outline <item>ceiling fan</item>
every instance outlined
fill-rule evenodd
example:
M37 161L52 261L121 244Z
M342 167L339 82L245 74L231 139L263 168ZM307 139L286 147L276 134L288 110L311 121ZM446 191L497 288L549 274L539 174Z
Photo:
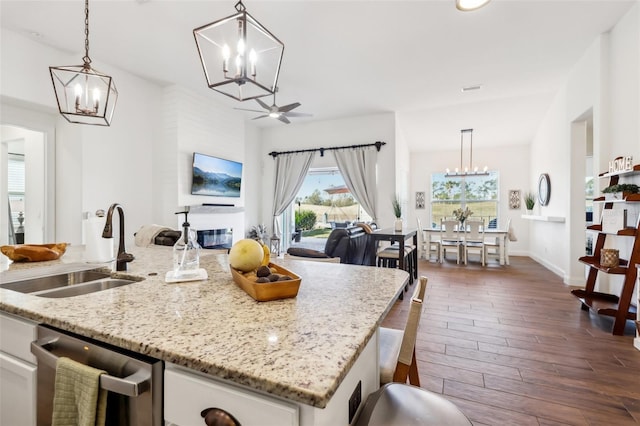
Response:
M253 112L265 113L252 119L254 120L267 117L275 118L287 124L291 123L288 117L307 117L312 116L312 114L295 112L290 112L294 109L302 105L298 102L297 102L283 106L277 106L276 104L275 93L274 95L274 100L272 105L270 106L258 98L255 99L262 108L264 108L264 111L251 109L239 108L234 108L234 109Z

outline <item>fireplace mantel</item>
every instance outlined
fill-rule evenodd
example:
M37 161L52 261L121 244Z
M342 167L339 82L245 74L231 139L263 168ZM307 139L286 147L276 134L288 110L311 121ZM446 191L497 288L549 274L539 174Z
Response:
M191 205L190 208L190 213L201 214L221 214L240 213L245 211L244 207L220 206L211 206L195 205Z
M190 205L188 218L192 228L198 231L217 229L233 229L233 243L245 237L245 223L244 206L224 206L202 205ZM179 220L178 222L179 226L183 220Z

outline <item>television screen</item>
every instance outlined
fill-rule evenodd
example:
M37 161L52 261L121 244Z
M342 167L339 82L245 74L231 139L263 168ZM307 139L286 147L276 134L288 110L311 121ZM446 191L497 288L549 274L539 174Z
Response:
M240 197L241 182L242 174L242 163L206 155L198 153L194 153L193 158L192 194L197 195L232 197Z

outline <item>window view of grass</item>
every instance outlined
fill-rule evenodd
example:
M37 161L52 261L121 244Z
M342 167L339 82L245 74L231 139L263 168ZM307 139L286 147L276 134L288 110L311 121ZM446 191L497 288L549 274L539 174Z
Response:
M490 172L488 176L476 176L461 178L448 178L442 173L432 174L431 209L432 226L438 227L441 219L447 217L453 217L453 210L468 207L473 213L472 218L482 218L487 225L492 220L497 219L499 186L497 172Z

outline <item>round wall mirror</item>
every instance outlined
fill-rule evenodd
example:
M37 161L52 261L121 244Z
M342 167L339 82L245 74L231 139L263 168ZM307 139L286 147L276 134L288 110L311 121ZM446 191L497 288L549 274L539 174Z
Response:
M538 198L540 205L544 206L548 205L550 197L551 188L549 175L546 172L540 175L538 183Z

